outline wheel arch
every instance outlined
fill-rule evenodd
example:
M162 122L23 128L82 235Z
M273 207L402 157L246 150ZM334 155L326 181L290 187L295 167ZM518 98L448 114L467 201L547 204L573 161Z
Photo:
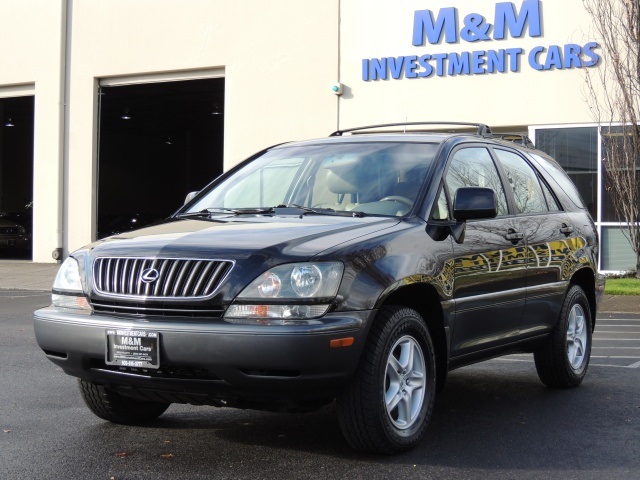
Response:
M418 312L425 322L432 338L436 359L436 387L439 392L444 386L448 370L449 351L448 344L448 336L442 304L435 288L428 284L414 284L398 288L389 294L377 307L396 305L410 308Z
M581 287L587 297L589 304L592 320L592 332L595 328L597 307L596 294L596 287L595 274L591 268L582 268L574 273L570 281L570 286L576 285Z

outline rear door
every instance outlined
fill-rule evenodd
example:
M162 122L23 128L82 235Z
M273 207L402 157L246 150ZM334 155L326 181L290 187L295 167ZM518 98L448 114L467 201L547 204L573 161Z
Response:
M559 203L546 183L534 168L517 152L494 147L495 154L507 175L510 188L513 192L515 212L522 226L527 245L527 299L521 326L521 336L535 336L553 327L558 316L566 286L562 271L570 260L575 249L574 230L567 215L561 208Z
M467 221L464 242L454 244L454 262L455 268L454 295L456 310L451 345L451 357L470 354L512 342L518 335L525 302L526 290L526 266L527 252L520 219L510 213L503 178L486 146L478 145L455 149L450 156L445 176L445 183L451 203L458 188L472 186L492 188L496 193L498 201L498 216L493 219Z

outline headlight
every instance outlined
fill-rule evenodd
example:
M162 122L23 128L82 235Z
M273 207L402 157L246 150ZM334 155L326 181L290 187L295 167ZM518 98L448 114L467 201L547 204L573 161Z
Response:
M242 319L252 319L256 320L265 319L282 321L268 323L292 323L297 320L306 320L319 317L325 314L336 295L342 278L343 270L342 262L320 262L318 263L297 263L278 266L262 274L243 290L226 312L225 317L237 323Z
M53 284L52 303L55 307L82 309L91 309L83 292L78 263L76 259L72 257L68 257L63 263L59 269Z

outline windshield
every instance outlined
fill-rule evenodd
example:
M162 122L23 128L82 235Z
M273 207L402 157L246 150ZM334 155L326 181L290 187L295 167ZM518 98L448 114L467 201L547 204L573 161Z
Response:
M285 205L319 209L360 212L365 214L401 216L407 214L412 208L437 149L437 144L420 143L381 142L282 147L265 153L222 182L191 206L186 212L216 211L261 210Z

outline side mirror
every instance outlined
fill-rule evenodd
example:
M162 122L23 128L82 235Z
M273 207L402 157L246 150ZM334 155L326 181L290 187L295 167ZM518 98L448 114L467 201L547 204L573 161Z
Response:
M191 201L199 192L200 191L193 191L189 193L188 193L185 199L184 204L185 205Z
M468 220L495 218L497 214L497 197L494 191L490 188L476 187L462 187L457 190L454 202L454 218L459 222L464 222Z

